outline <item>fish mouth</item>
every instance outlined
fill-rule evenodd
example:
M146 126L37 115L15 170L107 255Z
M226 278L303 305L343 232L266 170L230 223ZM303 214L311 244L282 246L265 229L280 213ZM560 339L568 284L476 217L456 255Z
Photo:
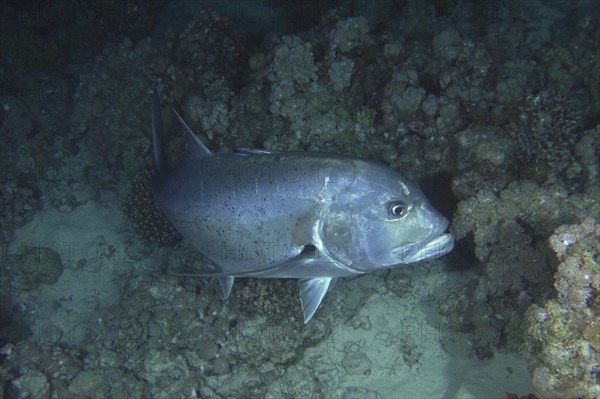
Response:
M438 224L429 236L424 240L416 242L407 242L394 249L394 254L398 259L400 263L405 264L438 258L450 252L454 246L454 237L450 234L444 232L448 225L448 220L443 223Z

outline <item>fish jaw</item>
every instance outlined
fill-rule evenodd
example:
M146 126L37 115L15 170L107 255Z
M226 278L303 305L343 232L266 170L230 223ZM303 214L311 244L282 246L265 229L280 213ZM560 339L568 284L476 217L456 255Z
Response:
M394 253L401 264L406 264L429 260L438 258L450 252L454 247L454 237L450 234L441 234L426 242L409 243L405 243L395 249Z

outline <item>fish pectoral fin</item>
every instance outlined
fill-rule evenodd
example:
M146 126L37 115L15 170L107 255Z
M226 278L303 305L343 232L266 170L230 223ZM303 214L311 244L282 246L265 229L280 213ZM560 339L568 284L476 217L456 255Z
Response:
M218 277L219 282L221 286L222 292L222 299L225 300L229 298L235 278L232 276L220 276L222 277Z
M333 278L327 277L318 277L320 278L299 279L300 296L304 317L304 322L305 324L312 318L328 289Z

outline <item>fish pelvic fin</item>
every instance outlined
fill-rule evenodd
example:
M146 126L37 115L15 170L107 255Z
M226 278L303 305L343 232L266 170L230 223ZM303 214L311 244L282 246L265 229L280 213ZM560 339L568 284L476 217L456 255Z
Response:
M230 295L235 278L232 276L222 276L218 278L222 291L222 298L223 300L227 300Z
M313 316L324 297L333 279L329 277L318 277L320 278L299 279L300 296L304 317L304 324L308 323Z

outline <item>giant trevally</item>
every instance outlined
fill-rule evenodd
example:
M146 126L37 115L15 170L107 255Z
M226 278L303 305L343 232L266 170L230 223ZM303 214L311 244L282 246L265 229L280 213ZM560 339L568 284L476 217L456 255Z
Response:
M316 152L278 152L262 150L240 149L228 154L215 154L208 149L174 110L189 140L188 152L180 163L172 168L167 165L161 142L162 121L158 96L154 93L152 115L154 156L157 170L151 182L152 192L159 207L179 232L216 267L224 298L229 296L235 277L276 278L298 278L305 324L311 319L334 279L345 276L352 276L439 257L453 250L454 237L444 233L449 221L433 208L419 189L395 170L381 163L349 156Z

